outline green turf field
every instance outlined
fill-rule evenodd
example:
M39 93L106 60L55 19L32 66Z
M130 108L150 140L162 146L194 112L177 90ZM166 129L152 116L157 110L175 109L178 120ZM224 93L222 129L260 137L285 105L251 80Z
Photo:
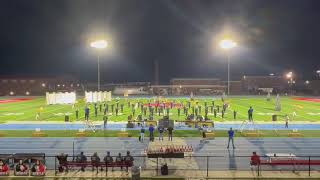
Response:
M261 121L270 122L272 114L276 114L280 115L280 120L284 119L284 115L288 114L291 120L298 121L320 122L320 102L313 102L296 100L291 97L281 97L281 104L282 108L281 112L275 111L275 97L271 97L271 101L267 101L265 96L258 97L256 96L251 97L241 96L228 98L224 101L230 104L223 119L220 112L215 119L209 107L209 118L220 122L233 121L233 111L237 110L237 121L239 121L247 119L247 112L250 105L254 108L254 121ZM69 113L71 121L75 120L75 108L71 105L45 105L45 97L35 97L33 100L22 102L0 103L0 122L15 121L24 121L26 120L31 121L36 120L36 114L40 111L40 116L39 121L63 121L65 113ZM133 103L140 102L144 103L153 102L154 99L150 98L130 98L128 99L120 99L118 104L124 104L124 110L123 114L117 116L114 114L109 116L109 120L116 121L126 121L129 114L132 114L131 107L128 107L128 102ZM198 106L202 106L201 114L204 115L205 111L204 104L206 101L208 106L211 106L213 98L205 98L201 99L195 99L191 104L191 106L196 106L197 101ZM179 120L185 120L186 117L183 113L183 109L181 109L181 114L178 118L177 108L170 109L170 119ZM102 108L102 112L99 112L97 117L94 117L94 105L90 103L90 120L103 120L103 105ZM181 103L185 106L190 98L168 98L161 100L168 102L174 101L176 103ZM84 120L84 110L85 104L83 100L80 100L75 106L79 108L80 120ZM220 110L223 104L220 98L215 98L215 106L220 106ZM111 113L111 104L116 104L115 98L112 102L108 102L109 106L109 113ZM140 108L137 108L134 118L141 113ZM162 115L158 116L158 113L155 113L155 119L160 119ZM296 112L296 116L292 117L293 112ZM147 117L149 117L149 111L147 111ZM189 115L192 110L189 108Z

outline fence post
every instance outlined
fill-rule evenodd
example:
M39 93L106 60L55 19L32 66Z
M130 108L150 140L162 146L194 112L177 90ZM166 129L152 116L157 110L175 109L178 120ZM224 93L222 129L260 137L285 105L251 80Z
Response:
M209 164L209 156L207 156L207 176L208 178L208 174Z
M158 177L158 170L159 172L158 167L158 156L157 158L157 163L156 174Z
M54 167L55 171L55 177L57 174L57 168L56 170L57 162L57 158L55 156L55 169Z
M73 143L73 153L72 158L73 156L73 162L74 160L74 140Z
M310 165L310 155L309 157L309 177L310 175L311 168Z

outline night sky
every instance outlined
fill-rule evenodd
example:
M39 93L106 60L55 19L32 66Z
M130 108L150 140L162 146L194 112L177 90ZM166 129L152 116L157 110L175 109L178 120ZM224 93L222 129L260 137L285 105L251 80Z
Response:
M292 70L300 77L307 79L315 78L315 71L320 68L320 0L233 0L228 1L216 0L180 0L176 1L162 0L106 0L0 0L0 7L0 75L30 75L43 76L72 75L79 79L92 81L96 80L97 54L101 56L101 75L104 82L143 81L154 81L154 70L153 63L156 59L160 65L160 83L168 83L169 79L174 77L217 78L226 79L226 53L218 48L218 40L227 35L237 41L238 47L230 51L232 79L239 79L243 75L266 75L273 73L280 75L287 71ZM89 47L89 42L103 37L111 45L101 53Z

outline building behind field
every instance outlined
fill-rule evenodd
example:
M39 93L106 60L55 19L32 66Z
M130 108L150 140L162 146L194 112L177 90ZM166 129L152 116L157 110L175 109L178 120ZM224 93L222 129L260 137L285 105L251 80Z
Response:
M216 78L173 78L168 85L153 85L149 82L135 82L113 83L101 82L101 90L106 91L111 91L116 95L168 95L181 95L188 96L192 93L195 95L220 95L227 91L227 82ZM97 82L81 82L78 80L69 76L59 77L15 76L0 76L0 96L23 96L27 95L34 96L45 95L46 92L71 92L75 91L80 95L84 93L84 91L97 91ZM312 80L308 81L301 79L296 79L294 84L290 84L287 79L281 76L244 76L240 78L242 79L230 81L230 91L231 95L251 94L249 95L266 94L270 92L274 94L281 93L290 93L298 95L320 95L320 80Z
M195 95L204 95L221 94L226 90L226 86L224 84L220 79L214 78L174 78L170 80L171 89L171 93L174 95L190 95L192 91Z
M285 92L287 88L288 90L288 84L286 79L281 76L243 76L241 80L242 91L245 93L252 94L266 93L269 89L272 89L272 93Z
M214 78L172 78L169 85L152 85L150 89L153 94L158 95L189 95L192 93L195 95L206 95L221 94L225 92L226 88L225 84L220 79Z
M71 77L50 77L30 76L0 76L0 96L23 96L27 95L34 96L45 95L46 92L55 92L82 91L82 84L77 80Z

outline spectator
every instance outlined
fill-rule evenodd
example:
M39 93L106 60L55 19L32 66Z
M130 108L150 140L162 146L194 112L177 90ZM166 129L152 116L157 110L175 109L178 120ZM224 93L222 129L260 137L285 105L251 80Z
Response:
M85 163L87 161L87 157L85 156L83 152L81 152L77 157L77 162L81 163ZM83 165L81 167L81 171L85 171L85 167L87 166Z
M142 126L140 132L140 141L143 142L144 142L144 138L145 132L144 126Z
M168 134L169 142L171 140L172 142L173 134L173 129L174 131L173 127L169 126L167 130L168 130Z
M15 171L18 172L27 172L28 171L28 167L23 163L23 160L19 160L19 162L16 166Z
M120 152L116 158L116 163L119 164L120 164L121 171L123 169L122 162L123 164L123 159L121 155L121 154Z
M98 155L96 151L91 157L92 169L93 172L95 167L97 168L97 172L98 174L98 169L100 161L100 157Z
M36 173L36 175L44 175L44 174L46 170L46 166L42 163L40 162L42 161L37 160L36 162L31 169L32 173Z
M260 156L256 154L258 153L254 152L252 154L250 164L252 170L253 166L259 166L260 162Z
M168 175L168 167L166 163L161 167L161 175Z
M152 124L149 126L150 140L150 141L154 141L154 128Z
M57 158L59 162L59 166L58 168L59 172L63 172L64 171L63 167L65 167L68 172L68 167L66 166L68 154L61 153L61 154L57 156Z
M0 172L3 173L8 173L9 171L9 166L2 160L0 160Z
M113 159L110 155L110 152L108 151L106 156L104 158L104 162L105 162L107 166L106 167L108 171L108 165L111 165L113 163ZM113 168L112 166L112 170L113 172Z
M133 164L134 158L130 155L130 151L127 151L127 155L124 157L124 161L126 165L126 170L128 173L128 166L131 166L129 167L133 166Z
M159 141L162 140L163 142L163 136L164 128L161 126L158 127L159 137Z
M231 127L229 131L228 130L228 135L229 139L228 140L228 144L227 148L229 148L230 140L232 142L233 148L234 149L235 149L234 142L234 132Z

